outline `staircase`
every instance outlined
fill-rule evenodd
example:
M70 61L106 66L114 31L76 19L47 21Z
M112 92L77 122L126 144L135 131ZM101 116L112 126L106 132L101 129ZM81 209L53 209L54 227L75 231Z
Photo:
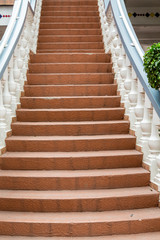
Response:
M158 240L160 236L160 210L158 206L159 194L149 187L149 172L142 168L142 154L136 150L136 138L129 134L129 121L124 119L124 109L120 104L120 97L117 93L117 86L114 82L114 76L112 69L111 56L105 54L102 39L97 2L93 0L44 0L42 10L37 54L31 56L27 82L24 90L24 94L21 98L21 107L17 111L17 121L12 123L12 135L6 139L7 152L1 157L0 186L0 239L36 239L40 240L55 239L96 239L119 240L132 239L145 240L149 239Z

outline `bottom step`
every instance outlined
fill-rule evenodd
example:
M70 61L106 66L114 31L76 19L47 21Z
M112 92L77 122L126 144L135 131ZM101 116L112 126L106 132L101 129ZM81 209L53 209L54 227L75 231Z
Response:
M160 238L160 232L153 232L151 233L147 233L124 235L118 235L112 236L114 235L109 236L99 237L37 237L27 237L15 236L17 237L11 236L4 236L0 237L0 240L159 240Z
M147 232L153 232L160 231L160 208L152 208L148 209L144 209L128 210L119 211L99 212L66 213L35 213L27 212L29 213L21 212L0 212L0 235L5 235L38 236L43 236L50 237L54 236L65 237L78 237L101 236L111 235L126 234L133 234Z

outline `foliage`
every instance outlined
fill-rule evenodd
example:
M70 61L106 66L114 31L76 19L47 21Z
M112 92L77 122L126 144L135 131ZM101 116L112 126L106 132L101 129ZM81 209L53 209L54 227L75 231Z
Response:
M154 43L146 52L144 56L144 69L147 74L148 79L149 83L152 88L159 89L160 87L160 42L158 43Z

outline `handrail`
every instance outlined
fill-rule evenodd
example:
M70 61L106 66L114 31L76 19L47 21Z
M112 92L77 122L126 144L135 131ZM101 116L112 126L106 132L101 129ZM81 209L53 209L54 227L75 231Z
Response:
M10 20L8 25L1 42L0 43L0 79L2 79L2 77L7 66L13 53L15 48L18 41L23 28L24 23L26 18L28 6L30 8L33 14L35 9L36 3L37 0L24 0L26 1L20 0L15 0L13 11L15 10L15 14L13 13L13 15ZM7 42L7 46L6 44Z
M106 2L111 6L116 25L120 36L124 46L124 48L129 59L144 89L154 108L158 116L160 117L160 93L159 91L154 89L149 86L147 76L143 69L144 69L143 64L143 59L142 54L141 47L139 43L134 36L136 36L136 33L135 33L133 28L130 27L131 23L126 10L124 13L122 6L122 2L125 8L124 0L110 0L110 3ZM133 41L134 39L134 46L132 45Z
M9 23L2 39L0 46L0 56L7 43L12 32L15 25L15 23L17 19L21 4L22 0L15 0L14 6L13 9L13 13Z

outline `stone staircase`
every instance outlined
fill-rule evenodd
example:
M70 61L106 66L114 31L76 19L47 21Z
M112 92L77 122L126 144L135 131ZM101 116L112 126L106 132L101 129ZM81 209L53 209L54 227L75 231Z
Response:
M24 90L24 94L21 98L21 107L17 111L17 121L12 123L12 136L6 139L6 152L1 158L0 185L0 239L36 239L40 240L55 239L71 239L75 240L104 239L120 240L124 239L153 240L158 240L160 236L160 212L158 206L159 194L149 187L149 172L142 168L142 154L136 150L136 138L129 134L129 121L124 119L124 109L120 104L120 100L112 71L111 56L104 53L100 23L98 13L97 1L92 0L44 0L43 3L37 54L31 56L27 82Z

